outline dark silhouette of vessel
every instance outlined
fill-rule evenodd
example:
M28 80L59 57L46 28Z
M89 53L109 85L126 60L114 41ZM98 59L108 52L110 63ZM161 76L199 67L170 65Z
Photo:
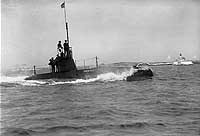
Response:
M98 65L97 56L96 59L96 66L95 68L85 69L78 70L72 55L72 47L69 46L68 22L66 20L66 15L65 2L61 4L61 8L63 8L64 9L66 33L66 38L65 42L62 47L61 41L59 41L57 51L58 49L58 53L56 58L54 60L53 56L49 61L50 61L49 63L50 67L51 65L52 71L48 73L38 74L36 74L36 70L34 65L34 75L33 75L29 77L25 78L25 80L33 80L42 79L61 78L70 78L68 79L77 78L82 78L93 77L97 75L98 73Z
M147 64L143 63L140 63L135 66L133 66L133 69L136 71L134 72L129 76L126 77L126 80L129 81L136 81L141 80L152 79L153 75L153 71L147 66L144 66Z

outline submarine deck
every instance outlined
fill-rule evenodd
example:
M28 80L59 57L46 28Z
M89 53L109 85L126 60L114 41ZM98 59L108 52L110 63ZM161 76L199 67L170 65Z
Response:
M84 78L95 77L98 73L98 72L97 68L91 68L93 69L88 69L74 70L66 72L56 72L52 73L52 72L50 73L36 74L29 77L25 78L25 80L34 80L45 79L60 78L64 78L62 79L66 78L71 79L82 78L86 79Z

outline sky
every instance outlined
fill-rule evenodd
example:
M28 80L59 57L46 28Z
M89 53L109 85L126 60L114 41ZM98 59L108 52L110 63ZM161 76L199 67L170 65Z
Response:
M72 46L74 59L84 59L98 56L100 63L129 62L137 62L141 61L145 62L158 61L172 61L176 59L181 52L187 59L196 60L200 59L200 1L196 0L67 0L66 4L67 18L69 25L70 46ZM64 13L60 6L63 0L1 0L1 68L6 69L12 66L17 65L25 64L29 66L37 65L42 66L47 66L49 58L56 55L57 42L60 40L63 42L66 36L64 21Z

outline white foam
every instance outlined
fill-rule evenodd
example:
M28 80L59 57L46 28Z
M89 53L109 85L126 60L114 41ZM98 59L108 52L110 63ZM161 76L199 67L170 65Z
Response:
M115 81L125 80L127 76L131 75L132 74L136 71L136 70L132 68L128 71L123 72L119 73L116 73L110 72L98 75L97 76L96 78L84 79L78 79L74 81L68 81L54 82L49 85L67 84L71 84L84 83L88 83L98 81L108 82Z
M65 84L72 84L85 83L93 82L97 81L96 78L93 78L89 79L79 79L72 81L61 81L55 82L55 81L51 83L50 84L50 85L54 85Z
M52 85L69 84L87 83L99 81L107 82L116 81L125 80L127 76L133 74L136 70L132 68L128 71L128 70L124 72L115 73L111 72L106 73L97 75L97 77L96 78L84 79L77 79L73 81L63 81L45 80L25 80L26 76L10 77L2 76L0 82L0 83L4 82L9 83L15 83L26 86L35 86L48 85Z
M1 76L0 81L0 83L5 82L10 82L8 83L12 82L21 81L25 79L27 77L25 76L21 76L13 77L5 76Z
M18 84L26 86L36 86L46 84L48 83L44 81L34 80L26 80L24 79L28 76L21 76L13 77L5 76L1 76L0 81L0 83L9 83Z

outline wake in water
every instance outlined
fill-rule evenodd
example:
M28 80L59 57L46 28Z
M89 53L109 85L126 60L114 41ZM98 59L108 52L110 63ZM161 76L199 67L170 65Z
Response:
M8 135L30 135L40 136L43 135L58 135L56 136L66 135L78 132L78 133L81 132L82 133L87 132L91 130L102 130L100 129L107 130L111 130L109 129L125 131L126 130L130 130L128 131L134 133L138 132L143 133L150 129L153 131L155 131L156 127L158 129L164 130L164 128L166 128L165 124L161 123L142 122L132 122L134 123L111 124L105 124L105 123L89 125L79 126L66 126L68 125L62 126L56 126L44 129L45 130L40 131L28 129L18 128L11 128L5 129L3 130L3 134Z
M1 76L0 81L0 85L6 87L10 87L19 85L28 86L35 86L44 85L48 83L46 81L32 80L26 81L28 80L23 80L28 76L19 76L15 77Z
M13 77L1 76L0 83L1 86L5 86L6 87L19 85L28 86L33 86L50 85L68 84L70 84L87 83L99 81L106 82L116 81L125 80L127 76L128 76L134 73L135 72L133 68L132 68L128 71L127 71L119 73L115 73L111 72L97 75L97 77L96 78L84 79L78 79L71 81L56 81L52 79L46 80L26 80L24 79L28 76L21 76Z

